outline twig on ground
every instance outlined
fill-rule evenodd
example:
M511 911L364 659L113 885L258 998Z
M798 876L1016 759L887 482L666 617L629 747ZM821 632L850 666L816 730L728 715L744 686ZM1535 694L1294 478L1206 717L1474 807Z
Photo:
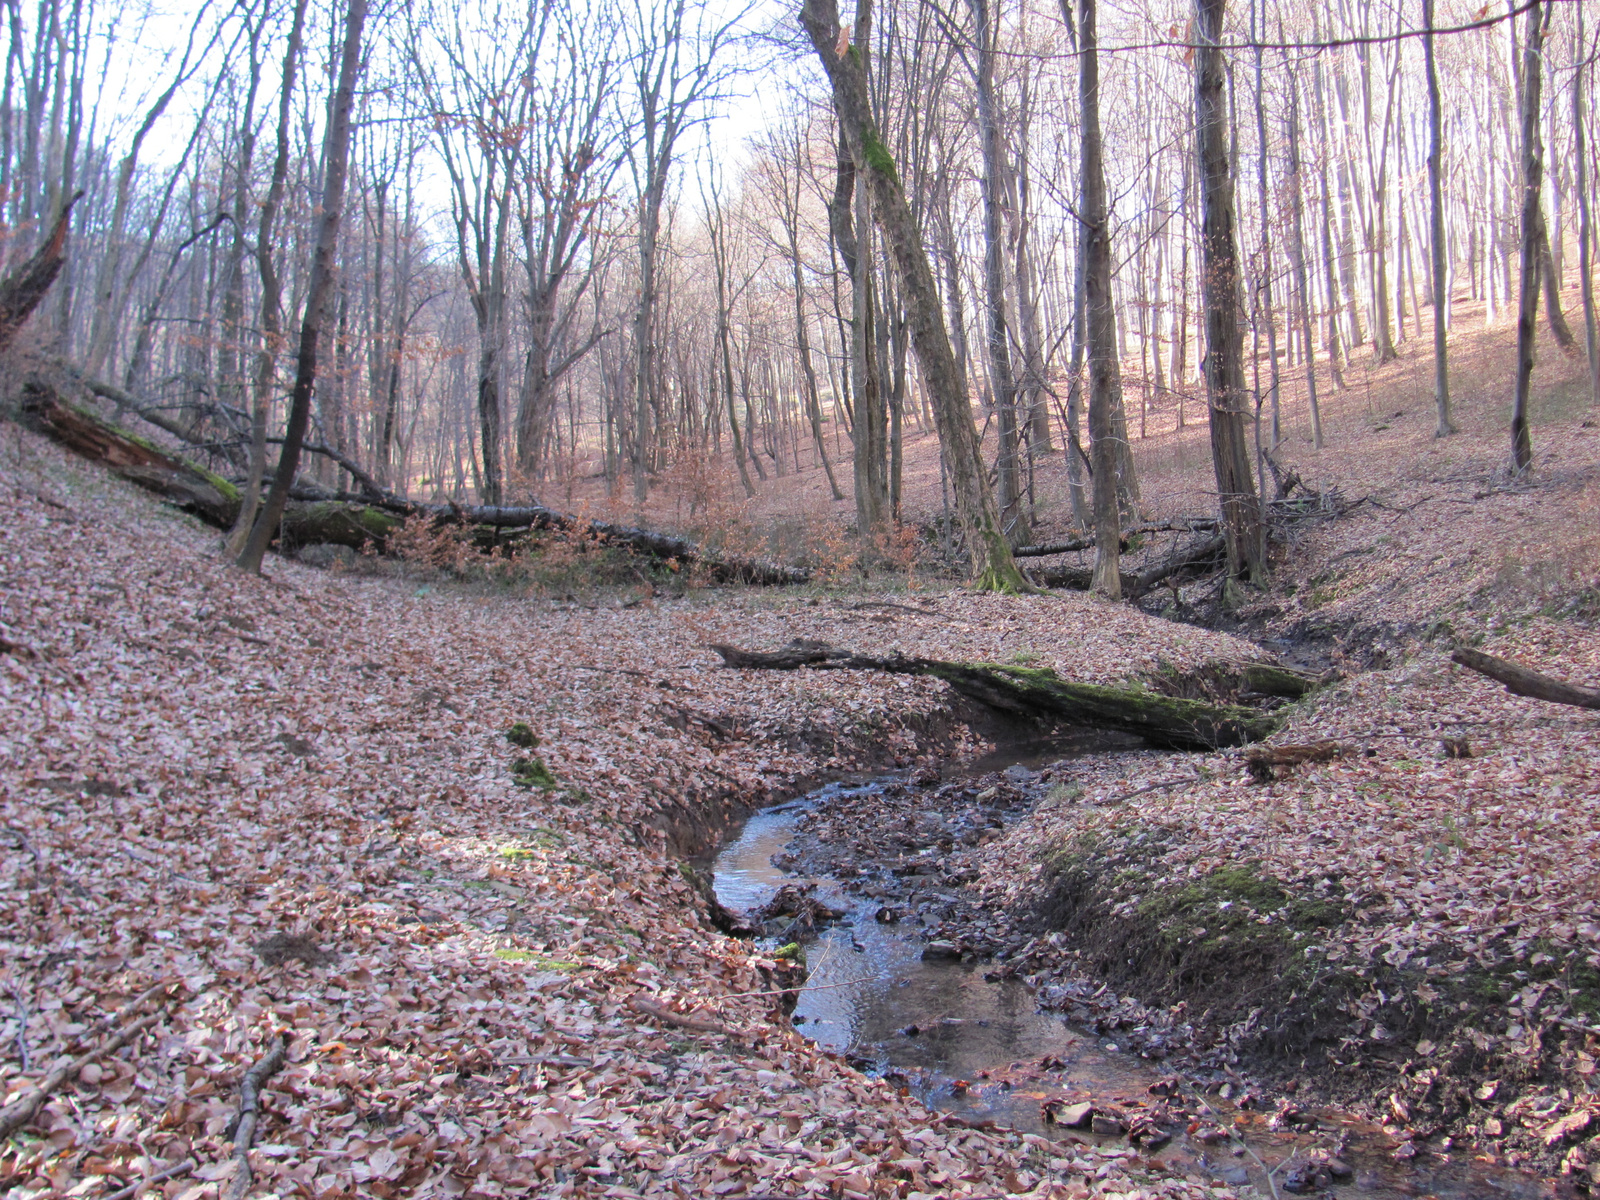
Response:
M1203 1095L1196 1091L1195 1098L1202 1107L1215 1118L1220 1126L1224 1127L1229 1137L1234 1141L1252 1158L1265 1174L1266 1181L1273 1200L1281 1200L1273 1179L1277 1167L1269 1169L1265 1163L1243 1138L1232 1124L1224 1122L1222 1116L1208 1103ZM1277 1166L1283 1166L1282 1161Z
M167 1167L155 1174L103 1196L99 1200L130 1200L141 1190L188 1173L198 1165L195 1159L189 1158Z
M47 1075L37 1086L0 1109L0 1140L3 1140L33 1119L48 1098L68 1079L74 1076L91 1062L114 1052L162 1019L164 1012L157 1012L128 1026L104 1045L70 1060Z
M14 992L17 1009L16 1017L18 1027L15 1039L22 1071L28 1074L31 1070L31 1065L27 1037L27 1026L31 1016L31 1011L26 998L20 991Z
M698 1032L714 1033L732 1037L744 1036L741 1031L713 1020L677 1013L638 994L628 998L627 1005L636 1012L662 1022Z
M1090 802L1097 806L1103 806L1116 804L1141 795L1164 789L1202 782L1205 776L1197 775L1161 781L1144 786L1134 790L1105 799Z
M215 885L206 881L200 880L177 871L164 863L141 857L126 847L119 847L119 852L129 859L142 865L164 871L174 878L196 886L208 887Z
M848 610L857 611L868 609L889 609L907 612L922 616L933 616L945 619L949 618L933 609L915 607L889 602L862 602L842 606Z
M249 1152L253 1144L260 1110L260 1093L266 1082L283 1067L289 1041L287 1033L280 1033L271 1048L259 1061L246 1072L241 1083L239 1111L233 1135L234 1157L238 1163L238 1169L229 1191L230 1200L241 1200L247 1193L253 1180L253 1174L249 1162Z

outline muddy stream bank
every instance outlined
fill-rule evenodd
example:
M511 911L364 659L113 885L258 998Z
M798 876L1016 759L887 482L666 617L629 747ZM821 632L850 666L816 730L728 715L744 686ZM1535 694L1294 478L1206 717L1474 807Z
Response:
M810 973L791 1016L799 1031L921 1099L968 1122L1121 1147L1168 1172L1255 1189L1256 1194L1528 1200L1561 1194L1546 1180L1475 1160L1469 1146L1395 1157L1397 1142L1379 1126L1344 1112L1295 1104L1290 1096L1267 1097L1239 1076L1188 1068L1175 1029L1120 1030L1113 1016L1123 999L1091 980L1035 988L1006 965L1036 932L1028 914L986 911L976 890L973 851L1025 817L1054 787L1070 787L1076 758L1120 749L1096 735L1012 746L967 768L957 780L901 771L857 783L834 783L752 815L714 858L714 887L721 904L752 917L767 948L796 947Z

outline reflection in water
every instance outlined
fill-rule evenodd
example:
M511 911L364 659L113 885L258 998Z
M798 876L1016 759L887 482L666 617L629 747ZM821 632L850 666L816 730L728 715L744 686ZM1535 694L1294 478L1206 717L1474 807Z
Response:
M794 1015L801 1030L820 1044L867 1058L930 1105L1021 1130L1084 1138L1042 1123L1042 1099L1144 1102L1156 1068L1037 1010L1032 992L1018 980L985 981L983 965L922 960L917 918L882 925L874 918L879 903L848 893L834 879L789 875L770 862L792 841L801 814L836 797L865 794L875 787L832 784L799 800L757 812L714 862L715 890L721 903L745 913L760 907L785 883L815 883L817 899L848 914L805 946L810 974ZM1271 1165L1331 1140L1329 1126L1347 1128L1356 1180L1336 1193L1371 1198L1433 1196L1455 1200L1533 1200L1555 1194L1550 1185L1518 1172L1484 1166L1459 1153L1398 1164L1386 1152L1393 1144L1375 1128L1338 1113L1321 1114L1322 1137L1265 1128L1264 1114L1228 1112L1240 1119L1254 1153ZM1241 1150L1190 1143L1179 1129L1175 1142L1159 1155L1173 1167L1233 1184L1255 1183L1263 1195L1270 1194L1263 1171ZM909 906L942 898L931 877Z

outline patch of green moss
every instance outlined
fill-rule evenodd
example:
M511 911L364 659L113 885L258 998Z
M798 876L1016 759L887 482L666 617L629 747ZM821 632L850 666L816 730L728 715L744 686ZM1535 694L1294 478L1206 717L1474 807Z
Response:
M501 961L533 964L542 969L557 971L570 971L579 969L581 964L575 961L554 959L536 952L512 949L499 949L494 951L494 956Z
M522 749L532 750L537 748L541 742L530 726L525 722L516 722L506 732L506 738L512 744Z
M559 782L542 760L536 756L514 760L511 767L513 782L524 788L538 788L544 790L553 790L559 787Z

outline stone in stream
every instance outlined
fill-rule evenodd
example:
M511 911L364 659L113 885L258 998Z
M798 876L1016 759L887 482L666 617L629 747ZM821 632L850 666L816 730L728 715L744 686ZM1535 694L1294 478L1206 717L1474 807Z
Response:
M921 957L923 961L944 961L959 960L962 952L961 948L958 944L947 941L931 941L924 947Z
M1124 1122L1117 1117L1108 1113L1097 1112L1092 1115L1090 1123L1090 1129L1093 1134L1104 1136L1121 1136L1127 1132Z
M1088 1127L1094 1115L1092 1103L1086 1102L1062 1106L1058 1106L1047 1102L1043 1107L1046 1119L1066 1128L1080 1129Z
M1335 1157L1329 1157L1323 1165L1328 1174L1334 1181L1341 1182L1350 1180L1354 1175L1353 1168L1341 1158Z

